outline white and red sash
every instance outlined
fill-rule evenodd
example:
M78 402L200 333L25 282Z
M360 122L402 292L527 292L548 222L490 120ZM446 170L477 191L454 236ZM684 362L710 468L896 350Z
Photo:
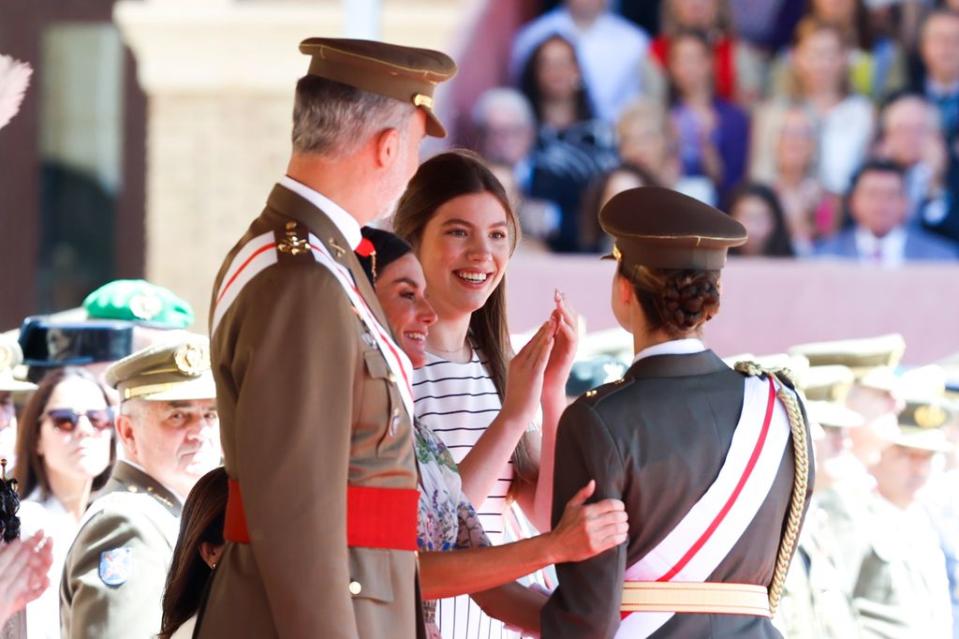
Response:
M627 568L624 577L627 582L705 582L737 543L767 497L777 475L790 435L790 427L784 407L776 399L777 384L771 374L767 380L752 376L745 379L743 408L724 464L714 482L703 496L664 539L637 562ZM675 613L675 611L631 613L624 616L616 637L635 639L647 637L663 626Z
M382 326L356 286L350 270L335 260L320 240L315 235L309 234L309 242L314 260L329 270L343 289L353 309L374 339L394 378L404 406L411 420L413 416L412 364L404 352L393 340L388 330ZM226 312L243 288L258 274L279 260L275 233L270 231L252 239L238 251L230 265L215 298L210 331L212 337Z

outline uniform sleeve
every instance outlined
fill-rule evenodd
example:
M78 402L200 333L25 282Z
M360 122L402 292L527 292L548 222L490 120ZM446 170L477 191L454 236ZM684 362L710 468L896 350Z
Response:
M137 517L134 509L125 509L129 512L105 512L95 516L81 529L66 560L64 576L65 588L71 595L70 601L61 600L62 636L66 639L121 639L154 637L160 630L163 592L172 552L168 542L158 528L144 517Z
M560 584L541 612L542 634L543 639L588 637L598 639L614 636L620 621L619 611L626 557L626 544L622 544L584 562L560 564L555 567ZM621 500L625 478L623 463L606 427L590 406L578 400L565 411L560 421L557 434L552 517L552 526L556 526L561 518L567 501L592 478L597 481L596 489L589 503L613 497Z
M334 639L358 636L348 587L350 580L346 530L346 500L352 424L353 386L359 355L356 318L343 290L332 274L316 264L301 260L267 270L244 289L238 332L230 363L237 396L233 433L236 454L232 464L240 485L253 553L279 637L310 636Z

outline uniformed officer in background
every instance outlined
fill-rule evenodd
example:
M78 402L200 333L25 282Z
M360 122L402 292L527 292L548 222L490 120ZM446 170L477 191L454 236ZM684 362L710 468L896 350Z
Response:
M178 532L181 507L186 495L199 477L220 463L215 388L209 366L207 338L193 336L144 349L113 364L106 372L107 381L118 390L122 401L116 423L117 433L125 452L125 461L118 461L106 486L85 514L76 538L67 555L61 585L61 617L63 638L146 639L159 632L162 594Z

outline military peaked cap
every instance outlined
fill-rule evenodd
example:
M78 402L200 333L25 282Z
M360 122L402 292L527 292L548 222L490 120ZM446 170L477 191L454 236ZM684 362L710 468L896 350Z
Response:
M427 134L436 137L445 137L447 132L433 110L433 96L436 85L454 76L457 68L453 60L442 52L366 40L316 37L307 39L300 43L299 51L312 57L308 73L376 94L386 96L423 109L427 116Z
M212 399L216 397L215 386L210 366L208 339L202 336L190 334L188 337L148 347L112 364L105 372L106 382L120 392L123 401L136 398L154 401L166 401Z
M599 216L601 227L615 239L613 251L607 258L617 259L629 272L639 265L663 269L692 269L713 270L720 269L725 265L728 248L745 244L747 237L745 227L723 212L698 200L666 188L647 186L627 190L614 196L603 208Z

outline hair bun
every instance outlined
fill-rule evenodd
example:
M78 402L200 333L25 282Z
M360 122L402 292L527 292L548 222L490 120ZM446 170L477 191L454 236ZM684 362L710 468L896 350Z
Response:
M661 315L669 331L686 333L695 329L710 319L718 312L719 304L718 277L711 271L677 271L667 276L659 301Z

